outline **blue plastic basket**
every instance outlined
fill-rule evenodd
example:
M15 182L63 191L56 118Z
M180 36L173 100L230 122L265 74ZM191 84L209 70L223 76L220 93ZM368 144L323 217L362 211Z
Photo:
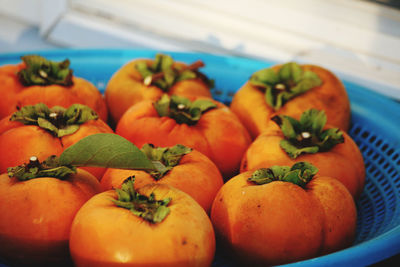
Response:
M352 126L349 132L358 145L363 154L366 166L367 175L365 189L360 199L357 203L358 211L357 233L355 242L352 247L324 256L294 263L286 266L365 266L378 262L400 253L400 128L398 124L400 120L400 104L393 101L351 81L344 80L351 103L352 113ZM54 50L56 51L18 53L0 55L0 65L20 63L20 56L26 54L39 54L54 60L70 59L75 75L88 79L103 92L111 75L124 64L135 58L153 58L158 51L146 50ZM201 70L216 82L212 93L216 100L229 104L233 95L247 80L253 72L277 63L272 61L263 61L234 57L195 53L166 52L177 60L189 63L201 58L207 66ZM213 267L234 266L233 262L221 255L217 252Z

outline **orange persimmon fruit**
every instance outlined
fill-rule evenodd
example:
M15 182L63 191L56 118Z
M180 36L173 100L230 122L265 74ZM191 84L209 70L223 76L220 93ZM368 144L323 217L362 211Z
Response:
M95 196L85 203L76 215L71 228L70 241L70 251L75 266L96 267L109 266L134 266L147 267L160 266L170 267L210 266L213 260L215 251L215 237L213 228L210 220L203 208L189 195L177 189L165 184L148 184L136 190L132 184L134 177L129 177L120 189L106 191Z
M350 125L350 102L345 88L342 82L330 71L320 66L312 65L299 65L293 62L281 65L278 65L255 72L247 82L235 93L230 106L231 110L236 114L254 139L267 128L270 121L270 117L276 113L291 116L298 119L303 112L312 108L326 111L329 124L342 130L347 131Z
M210 159L201 153L193 149L180 145L176 145L172 147L165 148L161 147L155 147L149 144L145 144L141 149L147 156L150 160L162 166L159 171L155 170L149 170L151 171L108 168L104 174L100 182L103 191L109 190L115 188L120 188L127 176L135 176L135 188L139 188L150 183L167 184L176 188L188 194L192 197L203 207L206 212L210 211L211 205L217 192L223 184L223 179L218 169Z
M133 106L124 113L116 127L116 133L132 142L139 147L146 143L150 143L156 146L166 147L181 144L197 150L204 154L214 162L221 172L224 178L232 177L239 169L241 159L251 140L246 130L235 115L223 104L212 99L197 97L187 98L174 95L171 97L165 94L157 102L147 101L143 101Z
M157 54L155 59L135 59L129 62L122 67L112 76L107 85L105 92L105 98L109 111L114 123L117 123L125 111L131 106L143 100L156 100L164 93L186 96L198 96L211 97L211 93L212 81L208 79L205 75L197 70L205 65L200 61L196 61L195 63L188 65L182 62L175 62L169 55Z
M309 163L299 162L291 166L275 166L241 173L224 184L218 193L212 206L211 219L215 229L218 244L244 263L244 266L262 266L277 265L312 258L349 247L353 243L355 236L357 212L355 202L346 188L336 179L325 176L316 175L317 169Z
M271 118L277 123L271 123L261 135L259 135L249 147L242 160L241 167L241 171L251 170L276 165L291 165L296 162L303 161L309 162L317 167L320 175L332 177L337 179L344 184L355 199L359 198L363 190L365 181L365 168L362 155L357 145L347 133L331 126L326 124L326 117L325 112L311 109L304 112L299 121L289 116L283 115L278 115Z
M60 155L64 150L84 137L96 133L112 133L113 131L107 124L98 117L97 113L88 107L80 104L74 104L67 108L59 107L58 106L50 108L42 103L31 106L25 106L16 112L0 120L0 173L6 172L7 168L24 163L26 159L33 155L37 156L41 162L51 155ZM99 179L101 178L106 169L98 167L82 167Z
M68 244L71 225L77 211L84 203L94 195L100 192L100 185L98 180L92 175L84 170L68 166L60 166L56 157L50 157L43 162L39 162L36 157L31 157L29 163L9 169L8 174L3 172L0 176L0 258L11 266L67 266L70 261Z
M108 113L106 103L104 97L94 85L85 79L74 76L72 70L68 68L71 62L67 59L61 62L54 62L37 55L27 55L22 57L23 62L16 65L5 65L0 67L0 93L2 97L0 101L0 118L4 118L17 110L18 107L43 103L49 106L61 106L66 108L73 104L82 104L88 106L97 112L99 116L102 120L107 121L108 117Z

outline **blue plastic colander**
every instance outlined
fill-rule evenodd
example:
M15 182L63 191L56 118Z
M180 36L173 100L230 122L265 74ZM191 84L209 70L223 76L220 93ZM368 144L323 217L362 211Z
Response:
M352 126L349 133L358 145L364 156L367 174L364 192L357 203L358 215L356 240L352 247L324 256L290 264L286 266L364 266L376 263L400 253L400 104L376 93L367 88L350 81L344 80L351 103L352 117ZM54 60L62 60L69 57L75 75L90 80L103 92L105 87L112 74L124 64L135 58L153 58L158 51L146 50L54 50L56 51L15 53L0 55L0 65L20 63L20 55L31 54L39 54ZM253 72L277 63L272 61L264 61L234 57L195 53L165 52L177 60L189 63L201 58L206 65L202 71L215 81L215 88L212 93L216 100L229 104L233 95L248 79ZM228 259L217 252L213 266L218 267L236 266Z

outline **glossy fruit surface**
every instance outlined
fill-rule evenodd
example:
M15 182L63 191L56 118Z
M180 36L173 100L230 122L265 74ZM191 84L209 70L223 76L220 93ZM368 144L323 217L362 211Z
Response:
M241 261L243 266L255 265L260 266L283 264L315 257L345 248L351 245L354 240L356 225L356 208L352 197L344 186L334 178L316 175L304 188L288 181L273 181L266 184L258 185L248 180L254 172L250 171L242 173L228 181L221 189L217 195L212 207L211 218L220 244Z
M169 266L210 266L214 256L215 248L215 240L213 228L209 219L202 207L187 194L170 186L161 184L143 186L137 192L147 196L154 193L154 199L159 200L170 198L168 206L170 212L161 222L153 223L133 214L130 210L116 206L112 200L118 199L115 190L107 191L97 195L87 202L80 210L74 220L71 230L70 249L73 260L76 266Z
M10 266L21 264L29 266L55 266L70 263L68 245L71 223L77 211L87 200L100 191L100 185L96 178L86 171L78 169L78 172L65 179L61 179L50 177L42 177L20 182L17 178L9 178L6 173L0 175L0 245L0 255Z

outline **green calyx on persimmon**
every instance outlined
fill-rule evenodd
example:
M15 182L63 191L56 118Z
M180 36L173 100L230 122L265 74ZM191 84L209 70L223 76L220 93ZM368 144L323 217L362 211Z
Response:
M8 175L10 178L15 177L19 180L22 181L43 177L51 177L61 179L65 179L70 175L76 173L76 168L71 165L61 165L57 156L54 155L49 157L45 160L43 162L39 162L38 158L34 156L30 158L29 163L14 167L7 168Z
M299 121L289 116L283 115L275 115L272 119L281 129L285 139L280 142L281 148L292 158L296 158L303 153L314 153L328 151L336 145L344 142L343 132L338 128L331 128L324 130L323 129L326 123L327 119L325 112L314 109L311 109L304 112L301 116Z
M172 147L155 147L151 144L145 144L140 150L146 155L148 159L152 161L153 165L158 167L154 170L146 170L156 181L160 179L169 171L174 167L179 164L179 162L183 155L190 153L192 149L185 146L179 144Z
M173 95L171 97L165 94L154 104L154 106L159 116L164 117L164 116L172 118L179 124L184 123L190 125L195 125L200 119L203 113L209 110L217 107L217 105L210 100L202 99L198 99L193 102L186 98L181 96Z
M142 218L147 221L154 224L162 222L170 212L168 205L172 198L168 198L161 200L155 200L155 196L152 192L149 197L141 194L137 192L134 188L134 184L135 176L129 176L122 185L120 189L115 189L118 195L118 199L112 201L119 207L125 208L129 210L135 215Z
M150 67L145 61L136 63L136 68L143 78L143 82L146 86L153 85L159 88L165 92L177 82L190 79L194 79L199 78L203 80L208 86L213 87L213 81L209 79L203 74L198 71L198 68L203 67L204 63L200 60L188 66L184 67L173 66L174 61L171 56L162 54L157 54L153 63Z
M264 69L256 72L250 77L249 82L253 85L265 90L265 100L268 105L275 110L279 109L287 102L291 99L309 90L322 84L321 80L317 74L311 71L304 71L296 62L290 62L281 66L281 67L277 73L271 68Z
M275 181L279 181L290 182L304 188L307 183L311 180L318 171L316 167L311 164L307 162L296 162L292 167L288 166L273 166L269 168L263 168L256 170L248 180L258 185L263 185Z
M97 113L87 106L80 104L74 104L66 109L60 106L56 106L52 108L48 108L45 104L41 103L34 105L24 106L11 115L10 121L17 121L27 125L36 125L47 130L55 136L60 137L72 134L78 130L80 125L90 120L94 120L98 119Z
M65 61L57 62L48 60L45 58L38 55L28 55L20 57L26 63L26 68L19 71L17 75L20 81L24 86L39 85L50 85L55 84L65 86L71 86L73 83L72 79L73 75L73 71L69 67L71 62L67 59L63 60Z

